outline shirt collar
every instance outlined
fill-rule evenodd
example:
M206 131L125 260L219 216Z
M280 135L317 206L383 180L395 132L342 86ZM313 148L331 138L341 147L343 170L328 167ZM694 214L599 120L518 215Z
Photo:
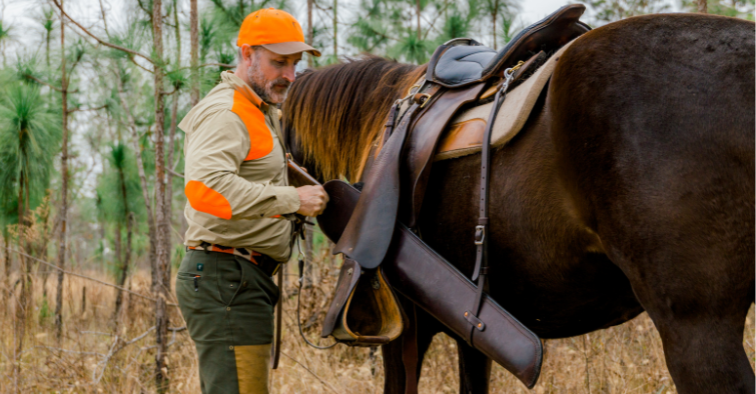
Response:
M221 80L230 85L237 91L243 95L249 101L262 110L267 111L269 106L269 105L260 98L249 85L231 71L225 71L221 73Z

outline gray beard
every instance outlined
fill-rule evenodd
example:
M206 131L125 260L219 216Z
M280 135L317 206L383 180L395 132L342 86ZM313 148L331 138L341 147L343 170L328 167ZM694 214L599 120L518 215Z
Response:
M264 82L264 79L259 70L256 66L256 64L251 64L248 69L248 83L255 93L266 103L271 104L271 99L266 90L265 86L261 86L255 81L262 79ZM257 57L255 60L258 61Z
M250 81L250 85L253 90L262 100L263 101L269 104L271 104L271 100L266 91L265 88L258 85L252 81Z

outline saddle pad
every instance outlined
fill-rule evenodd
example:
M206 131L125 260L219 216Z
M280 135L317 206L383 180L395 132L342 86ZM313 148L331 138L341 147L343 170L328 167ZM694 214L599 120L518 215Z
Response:
M513 138L524 126L539 96L549 80L556 66L558 59L575 40L561 48L548 59L530 78L508 93L497 116L491 138L492 147L501 147ZM457 158L480 152L487 120L493 107L493 102L474 107L455 116L451 121L438 146L434 161Z

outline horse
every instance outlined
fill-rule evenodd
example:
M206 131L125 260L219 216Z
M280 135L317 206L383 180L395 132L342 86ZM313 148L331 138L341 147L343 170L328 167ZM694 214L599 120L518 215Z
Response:
M754 300L754 23L732 18L694 14L661 14L629 18L594 29L578 38L562 57L522 131L512 140L492 153L491 172L489 275L491 296L530 329L545 339L575 336L621 324L646 311L659 331L668 368L679 393L754 393L754 373L742 345L746 314ZM307 70L294 81L283 107L286 142L295 157L321 179L344 178L359 181L369 150L379 140L390 105L424 74L426 67L403 64L372 55L315 70ZM472 274L475 252L473 236L477 218L480 154L435 162L418 224L423 240L466 275ZM492 362L421 310L417 312L419 362L435 334L445 331L457 339L461 393L487 393ZM406 382L400 340L383 346L386 394L403 393Z

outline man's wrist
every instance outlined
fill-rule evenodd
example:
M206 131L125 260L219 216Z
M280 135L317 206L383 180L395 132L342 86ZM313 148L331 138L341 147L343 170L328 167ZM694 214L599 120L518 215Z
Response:
M295 187L291 186L276 186L276 193L281 213L285 214L297 212L300 208L301 201L298 193Z

